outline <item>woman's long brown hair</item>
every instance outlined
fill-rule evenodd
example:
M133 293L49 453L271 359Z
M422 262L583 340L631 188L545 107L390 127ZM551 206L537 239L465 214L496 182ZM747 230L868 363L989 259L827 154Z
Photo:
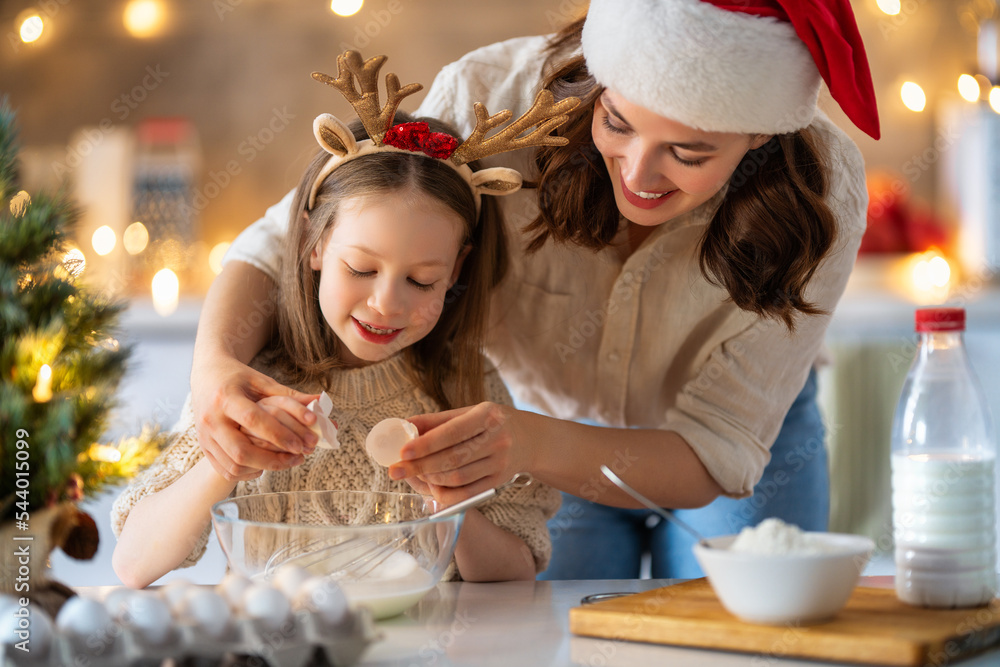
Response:
M424 338L403 350L415 382L444 409L484 401L484 367L482 355L490 293L502 279L507 267L507 248L499 208L493 197L482 197L479 215L469 186L451 167L423 155L392 152L359 157L344 164L324 180L312 210L307 209L310 186L330 155L320 150L311 162L297 188L284 244L278 294L278 342L293 363L290 382L322 384L331 369L342 367L341 343L322 316L318 299L319 273L309 267L310 250L324 242L335 223L339 209L344 199L410 191L428 195L456 212L465 224L463 245L471 248L462 265L458 281L449 289L436 325ZM415 119L397 111L396 122L426 121L433 131L457 135L449 126L433 119ZM357 140L369 138L358 121L350 126Z
M699 260L701 269L707 280L724 288L738 308L782 321L790 331L794 330L796 313L819 314L824 312L804 298L805 287L836 240L836 219L824 199L828 186L824 147L814 131L807 129L775 136L761 148L748 152L730 178L727 193L701 240ZM591 124L595 102L603 90L587 69L579 48L584 19L578 19L561 30L550 43L543 87L550 88L556 100L575 95L582 102L558 133L570 140L565 147L542 147L536 154L539 215L526 229L533 235L528 250L536 251L550 238L597 250L610 244L618 232L620 216L603 159L593 143Z

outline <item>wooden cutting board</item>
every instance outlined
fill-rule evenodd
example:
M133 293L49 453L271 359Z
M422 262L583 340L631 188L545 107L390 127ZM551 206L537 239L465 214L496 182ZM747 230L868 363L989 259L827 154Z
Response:
M942 665L1000 645L1000 598L994 599L990 605L974 609L934 610L911 607L898 601L893 589L857 587L843 610L830 621L812 625L765 626L742 622L724 609L706 579L698 579L675 585L577 607L570 610L570 631L575 634L617 640L626 640L752 653L773 657L785 656L834 661L903 666Z

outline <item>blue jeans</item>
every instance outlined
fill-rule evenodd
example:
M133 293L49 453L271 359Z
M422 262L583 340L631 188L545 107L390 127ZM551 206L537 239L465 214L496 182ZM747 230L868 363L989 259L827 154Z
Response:
M600 505L563 492L563 503L558 513L548 524L553 543L553 555L548 569L539 575L538 579L632 579L640 577L640 563L644 554L650 554L652 578L695 578L704 576L692 553L693 537L645 509L633 510ZM816 401L816 376L814 370L787 414L771 453L771 458L751 497L740 499L721 497L703 508L675 512L704 536L738 533L743 526L754 526L767 517L777 517L804 530L821 531L827 529L829 510L829 477L824 426Z

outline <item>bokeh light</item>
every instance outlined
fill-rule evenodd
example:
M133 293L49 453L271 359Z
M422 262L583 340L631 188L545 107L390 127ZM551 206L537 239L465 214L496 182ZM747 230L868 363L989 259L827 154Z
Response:
M331 0L330 6L332 11L338 15L346 17L354 15L360 10L363 5L363 0Z
M161 0L131 0L125 7L123 15L123 23L130 34L138 38L146 38L154 36L160 32L164 26L166 15L165 8Z
M16 218L19 218L24 215L31 203L31 198L29 193L23 190L21 190L11 198L9 207L11 215Z
M117 237L114 231L110 226L104 225L95 230L91 238L92 245L96 253L100 256L108 255L114 248L117 242Z
M901 10L901 0L877 0L877 5L885 14L893 16L898 15Z
M222 242L215 245L211 250L209 254L209 264L210 268L215 275L221 274L222 268L222 261L224 256L231 244L228 242Z
M149 235L147 230L143 223L137 221L129 225L125 230L123 234L123 245L126 251L132 255L136 255L142 252L147 247L149 239Z
M1000 87L994 87L990 89L989 99L989 103L991 107L995 112L1000 113Z
M957 84L958 90L962 98L970 102L974 102L978 100L981 94L980 85L974 76L967 74L963 74L959 76Z
M901 98L905 106L912 111L917 112L923 111L927 103L926 95L920 85L911 81L906 81L901 88Z
M177 276L172 270L165 268L157 272L152 279L152 292L153 304L156 312L162 316L167 316L173 313L177 308L179 296L179 280Z
M44 30L44 23L41 17L37 14L32 14L24 19L20 25L19 31L20 39L25 43L30 43L34 42L40 38Z

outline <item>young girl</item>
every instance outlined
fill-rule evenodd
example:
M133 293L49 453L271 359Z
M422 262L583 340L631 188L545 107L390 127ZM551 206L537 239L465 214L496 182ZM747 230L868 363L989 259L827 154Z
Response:
M189 401L183 410L176 441L120 495L112 511L112 525L119 538L113 557L114 570L126 585L143 588L174 568L193 565L205 551L210 528L209 507L230 496L282 491L334 489L437 493L439 487L414 480L409 484L393 480L365 452L364 441L371 428L387 417L402 417L489 400L510 405L511 400L495 369L485 369L481 350L489 294L506 270L505 244L498 206L490 195L517 191L522 177L513 169L474 170L461 159L500 152L471 138L462 144L439 122L391 124L401 98L420 89L415 83L401 90L391 73L387 79L390 100L384 109L356 104L362 122L349 128L327 113L316 119L313 131L324 150L310 164L297 188L283 253L283 269L277 302L278 336L253 362L254 368L306 393L328 392L335 405L329 417L339 425L339 448L312 451L299 466L236 483L219 476L201 453ZM551 548L545 522L558 509L559 494L547 486L508 488L481 509L468 509L454 555L459 577L474 581L530 579L546 567ZM384 56L364 62L351 51L338 59L340 77L313 76L342 90L351 102L361 98L353 88L356 75L364 92L373 85ZM304 406L287 396L261 398L258 405L290 427L307 420ZM547 125L534 138L546 142Z

